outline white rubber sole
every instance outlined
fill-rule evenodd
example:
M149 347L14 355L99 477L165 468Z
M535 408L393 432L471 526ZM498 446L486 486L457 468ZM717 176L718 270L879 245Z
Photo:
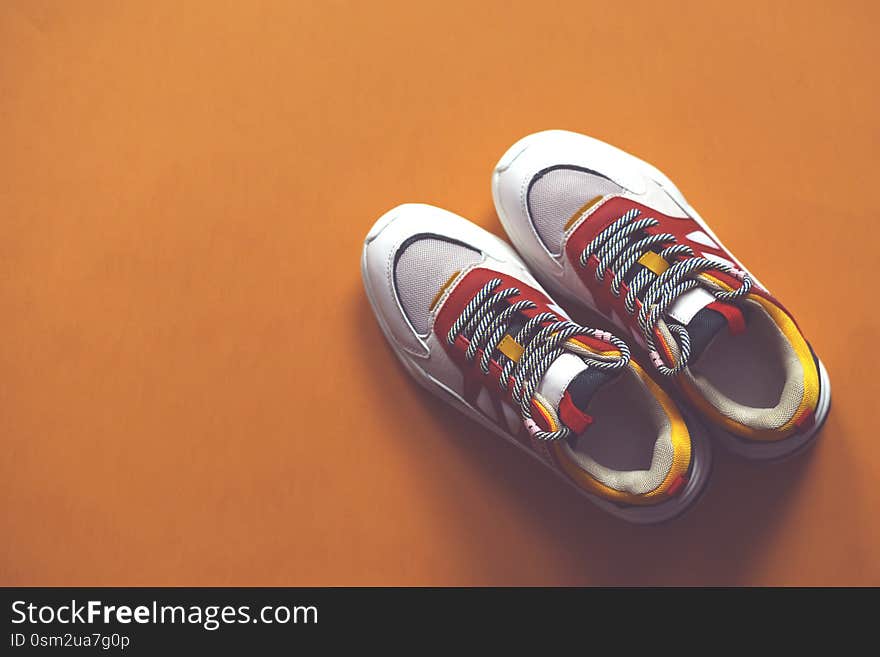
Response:
M809 432L778 441L753 441L737 437L706 419L714 436L730 452L750 460L763 461L781 460L806 450L815 440L830 410L831 398L831 385L827 372L821 360L817 357L820 379L820 395L814 424ZM657 183L701 228L714 242L731 255L735 264L750 275L755 282L763 287L758 279L736 258L699 214L687 201L671 180L657 168L632 155L627 153L643 175ZM541 139L544 133L536 133L522 138L504 153L493 171L492 190L494 203L500 220L507 233L524 259L528 262L529 245L517 243L520 233L504 212L497 186L499 171L503 171L529 147L531 141ZM629 335L629 329L622 326L596 308L588 305L562 285L558 278L547 274L530 262L533 275L553 294L600 314L617 327L623 335ZM598 151L620 152L618 148L589 137Z
M612 515L634 524L655 524L670 520L681 515L691 507L703 493L708 481L713 459L711 444L701 427L691 418L686 418L692 441L690 476L682 492L673 499L653 505L619 505L584 491L563 473L549 466L535 453L523 445L513 436L491 421L477 410L463 402L448 389L415 365L396 347L386 322L378 311L365 271L365 250L361 259L361 271L367 297L387 342L408 373L425 389L439 397L462 413L504 439L535 460L595 505Z

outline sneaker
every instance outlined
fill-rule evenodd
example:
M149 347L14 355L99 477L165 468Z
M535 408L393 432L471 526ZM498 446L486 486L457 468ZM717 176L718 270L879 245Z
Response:
M470 417L537 458L603 509L630 522L658 522L678 515L698 497L707 480L711 458L709 440L683 417L673 401L632 358L626 343L607 332L576 324L545 292L513 250L503 241L460 216L429 205L405 204L381 216L366 236L362 259L362 273L367 296L391 348L416 381Z
M812 442L830 407L829 377L792 316L729 251L671 181L656 168L614 147L584 135L556 130L533 134L519 141L504 154L493 172L493 195L498 214L511 240L533 272L551 291L594 309L631 333L636 343L647 350L653 368L680 391L732 451L753 459L775 459L790 455Z

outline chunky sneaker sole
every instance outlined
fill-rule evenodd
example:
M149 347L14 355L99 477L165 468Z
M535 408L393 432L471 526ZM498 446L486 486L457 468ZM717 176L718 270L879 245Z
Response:
M725 246L669 179L648 163L596 139L567 131L553 130L529 135L512 146L494 168L492 187L497 214L514 245L537 278L553 292L599 312L627 332L646 351L653 366L698 411L729 450L750 459L775 460L797 453L813 442L830 408L831 388L827 372L788 311L759 282Z
M711 464L711 446L700 424L684 419L674 402L631 356L625 343L609 333L575 324L542 288L508 244L465 219L430 205L408 204L395 208L379 218L366 236L361 265L366 293L388 343L407 371L426 389L544 464L599 507L634 524L666 521L689 508L705 488Z

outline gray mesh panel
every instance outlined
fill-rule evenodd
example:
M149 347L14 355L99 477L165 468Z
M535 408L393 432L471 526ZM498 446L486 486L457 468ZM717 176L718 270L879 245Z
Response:
M394 273L397 292L403 309L416 331L421 334L427 334L430 324L430 304L443 284L449 279L452 274L481 260L481 253L467 247L430 236L417 238L406 245L398 257Z
M538 234L550 252L556 254L561 252L565 224L586 202L597 196L620 193L622 189L619 185L603 177L576 169L558 168L547 172L534 180L529 191L528 200L529 212Z

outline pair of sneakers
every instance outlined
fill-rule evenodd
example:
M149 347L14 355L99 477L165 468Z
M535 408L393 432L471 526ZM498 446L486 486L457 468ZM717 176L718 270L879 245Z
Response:
M559 130L536 133L517 142L500 159L491 178L495 208L516 251L505 242L462 217L429 205L404 204L381 216L366 236L361 269L367 294L386 338L409 373L430 391L540 460L600 507L621 518L638 523L658 522L679 515L700 496L712 466L709 432L731 450L749 459L768 460L788 456L810 444L830 409L829 377L790 313L737 261L664 173L635 157L591 137ZM573 322L563 306L569 303L594 309L620 327L618 335Z

